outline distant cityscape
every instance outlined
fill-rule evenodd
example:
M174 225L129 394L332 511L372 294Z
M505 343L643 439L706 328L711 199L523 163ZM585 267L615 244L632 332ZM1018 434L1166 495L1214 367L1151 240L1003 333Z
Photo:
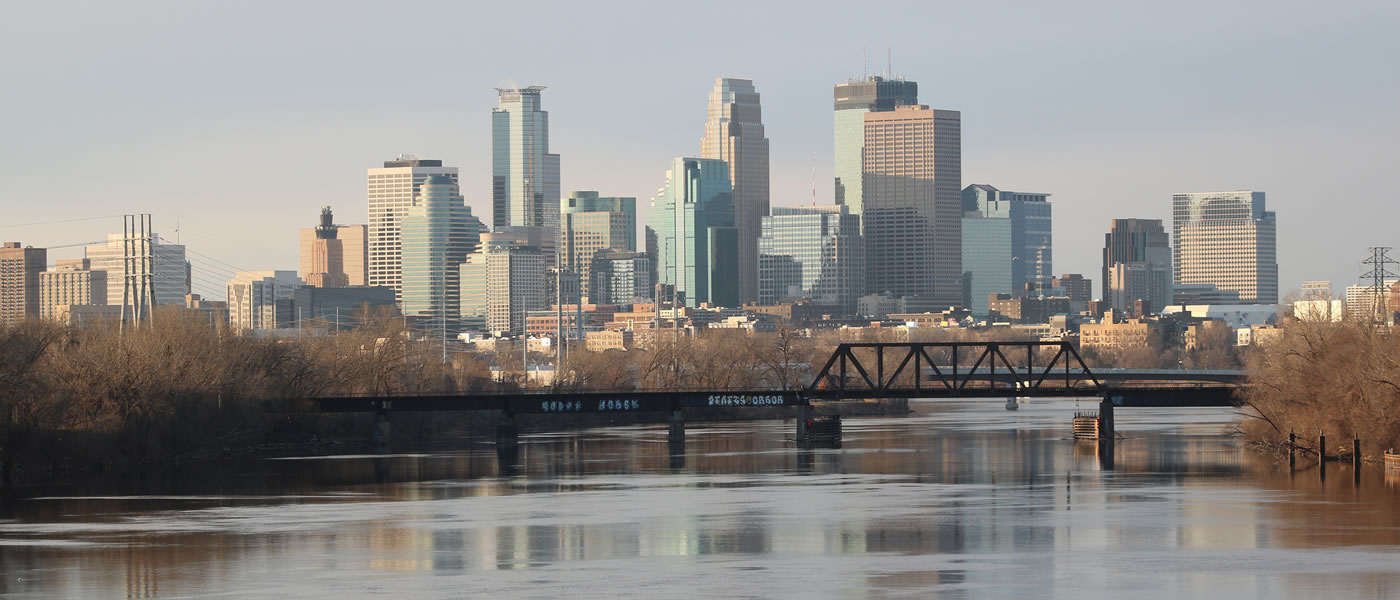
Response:
M834 85L835 204L776 207L770 201L769 152L758 89L750 79L718 78L711 93L697 156L672 157L656 192L639 216L637 198L606 195L607 190L560 190L560 155L551 153L543 86L501 88L492 116L491 224L465 204L458 169L441 159L402 155L366 170L367 224L337 224L335 206L324 207L299 234L299 270L194 270L185 246L157 235L149 215L128 215L125 230L85 249L85 258L48 262L47 250L7 241L0 250L0 323L42 319L79 327L105 322L156 327L155 307L191 311L214 327L247 336L294 336L357 328L378 315L403 320L416 339L442 343L444 353L526 336L540 351L567 344L600 351L647 348L663 330L693 336L715 328L757 331L837 329L856 340L874 330L898 337L918 328L1007 329L1028 337L1077 340L1085 347L1113 350L1147 345L1148 336L1164 336L1187 348L1200 325L1219 320L1235 330L1239 346L1264 340L1285 315L1321 319L1376 318L1392 324L1400 307L1400 287L1381 248L1370 259L1380 263L1369 282L1350 285L1335 299L1331 282L1305 282L1284 307L1278 278L1276 217L1262 191L1188 192L1171 197L1172 222L1108 214L1098 285L1083 272L1056 273L1053 262L1053 195L962 182L961 112L920 105L915 81L877 76ZM192 282L214 280L228 291L224 299L194 295Z

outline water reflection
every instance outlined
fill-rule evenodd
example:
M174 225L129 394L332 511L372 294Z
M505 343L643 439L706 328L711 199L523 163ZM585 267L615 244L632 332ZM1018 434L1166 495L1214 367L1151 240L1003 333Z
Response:
M669 437L666 425L524 435L514 448L468 441L419 454L248 462L213 473L198 469L42 490L6 499L0 512L0 593L60 596L121 595L132 598L215 594L329 597L352 593L456 597L470 592L546 596L569 594L640 596L939 596L1104 594L1176 596L1381 596L1400 589L1400 520L1394 481L1376 470L1354 486L1349 467L1334 465L1328 479L1254 452L1221 433L1232 416L1218 409L1121 411L1111 471L1096 443L1069 439L1067 402L1032 403L1011 414L994 403L919 403L920 413L905 418L847 419L841 449L797 449L791 441L791 423L691 424L683 438Z

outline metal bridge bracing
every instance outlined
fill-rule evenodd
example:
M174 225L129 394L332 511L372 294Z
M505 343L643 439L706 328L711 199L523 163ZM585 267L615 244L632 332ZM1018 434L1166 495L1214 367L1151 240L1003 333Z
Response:
M806 393L813 397L932 397L955 396L1099 396L1105 388L1069 342L1025 342L846 343L839 346L819 372ZM1012 358L1020 359L1024 351L1024 361L1018 364ZM886 363L897 365L891 370L886 370Z

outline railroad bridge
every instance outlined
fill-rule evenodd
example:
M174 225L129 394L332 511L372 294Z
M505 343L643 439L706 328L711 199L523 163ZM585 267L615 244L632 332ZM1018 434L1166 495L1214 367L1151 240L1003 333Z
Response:
M979 342L848 343L839 345L806 388L781 390L667 390L611 392L574 392L552 391L506 394L409 395L320 397L312 400L317 411L329 413L360 412L377 414L376 435L387 436L390 414L403 411L491 411L497 415L497 445L514 445L518 432L515 416L525 414L573 414L670 413L670 441L683 447L686 412L697 410L765 409L774 418L796 417L796 438L805 439L813 419L812 402L889 398L954 398L1097 397L1111 456L1114 407L1235 406L1234 393L1246 378L1239 371L1091 370L1069 342Z

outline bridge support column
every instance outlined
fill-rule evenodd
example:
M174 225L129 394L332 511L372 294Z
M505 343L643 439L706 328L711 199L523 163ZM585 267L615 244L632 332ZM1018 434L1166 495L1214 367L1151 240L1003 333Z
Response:
M670 455L683 455L685 452L685 425L684 414L681 409L677 408L673 410L669 423L668 438L668 447Z
M390 407L388 401L382 401L377 405L374 419L374 423L371 435L371 440L374 446L378 450L384 450L389 446L391 438L391 430L389 410Z
M809 432L808 427L812 419L813 413L811 405L801 405L796 407L796 418L795 437L798 442L806 441L809 437Z
M1099 411L1100 424L1098 449L1100 464L1103 469L1110 470L1114 468L1116 430L1114 420L1114 405L1110 396L1105 395L1100 402Z
M515 414L505 411L498 411L496 418L496 432L495 441L498 447L509 448L514 449L518 443L518 431Z

